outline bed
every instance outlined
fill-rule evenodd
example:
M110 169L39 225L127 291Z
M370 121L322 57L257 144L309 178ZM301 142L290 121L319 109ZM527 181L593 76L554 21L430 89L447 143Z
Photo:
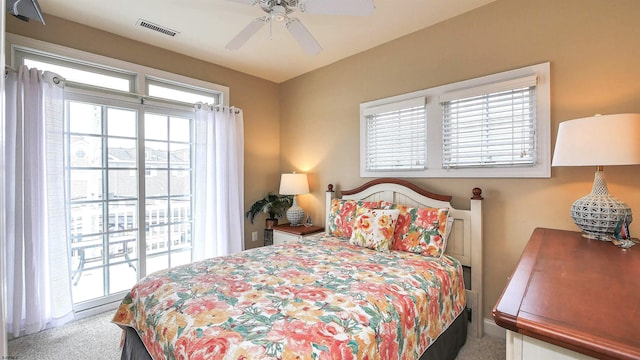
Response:
M371 181L356 189L340 191L339 198L330 184L326 194L326 231L294 243L264 247L154 273L141 280L125 297L112 321L123 328L122 359L453 359L465 342L468 329L475 336L482 336L482 200L480 188L473 189L469 210L452 208L451 197L430 193L405 180L384 178ZM408 232L412 235L419 218L433 226L419 226L423 238L436 239L428 253L414 248L388 249L399 243L415 245L415 238L398 240L395 228L409 228L406 219L413 219ZM437 247L445 253L431 253Z

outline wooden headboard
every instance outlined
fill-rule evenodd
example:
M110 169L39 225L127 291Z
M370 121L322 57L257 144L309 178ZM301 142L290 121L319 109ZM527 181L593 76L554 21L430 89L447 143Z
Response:
M465 285L467 289L467 306L471 311L471 332L478 337L482 337L483 321L482 311L483 267L482 261L483 257L482 204L481 189L475 187L472 191L470 210L457 209L450 205L451 196L435 194L404 180L391 178L379 178L371 181L355 189L341 191L341 199L350 200L385 201L415 207L426 207L449 208L449 214L454 220L450 235L447 242L446 254L456 258L465 266ZM329 210L331 206L331 201L336 195L332 185L330 184L327 191L325 224L329 225Z

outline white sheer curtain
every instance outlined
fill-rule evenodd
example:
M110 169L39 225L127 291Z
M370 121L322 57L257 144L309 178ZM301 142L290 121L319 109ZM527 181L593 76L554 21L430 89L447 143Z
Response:
M194 194L195 200L194 223L194 260L198 260L238 252L244 250L244 156L243 111L233 107L213 107L199 103L196 107L195 126L196 152L195 157L195 185Z
M61 325L73 318L66 227L64 185L63 116L63 90L55 74L40 71L23 66L17 71L8 73L6 80L6 130L5 135L6 207L7 271L7 330L14 336L34 333L48 327Z

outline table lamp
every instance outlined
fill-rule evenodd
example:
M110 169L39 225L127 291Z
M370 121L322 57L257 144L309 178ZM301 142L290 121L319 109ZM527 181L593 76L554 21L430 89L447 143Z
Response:
M571 216L574 222L582 231L584 237L602 240L610 240L619 222L624 219L628 224L632 221L631 210L626 204L609 195L604 176L603 166L616 165L629 165L640 164L640 114L616 114L614 115L600 115L561 122L559 126L553 159L552 166L596 166L595 178L591 193L575 201L571 208Z
M309 193L308 179L306 174L292 173L286 173L281 175L281 179L279 193L283 195L293 195L293 204L286 212L286 216L291 226L300 226L304 217L304 212L302 208L297 205L297 195Z

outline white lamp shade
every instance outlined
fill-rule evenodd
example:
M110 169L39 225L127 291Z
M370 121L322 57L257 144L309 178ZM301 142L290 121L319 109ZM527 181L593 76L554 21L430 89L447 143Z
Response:
M281 179L279 193L283 195L293 195L304 194L309 193L309 188L307 174L291 173L286 173L281 175Z
M553 157L552 166L588 166L627 165L640 164L640 114L616 114L589 117L566 121L560 123Z

